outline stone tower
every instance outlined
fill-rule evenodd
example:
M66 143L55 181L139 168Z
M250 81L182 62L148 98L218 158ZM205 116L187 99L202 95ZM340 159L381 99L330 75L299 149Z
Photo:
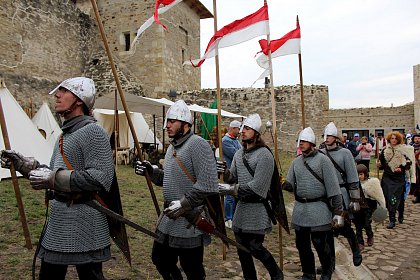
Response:
M199 0L187 0L183 1L159 17L161 21L167 28L168 32L163 29L161 25L154 24L141 35L135 49L129 49L139 27L149 18L153 15L155 0L100 0L98 6L111 50L119 64L123 64L126 70L140 81L147 97L167 97L168 92L172 89L178 92L188 90L201 89L201 76L200 69L182 66L183 61L200 57L200 19L214 17ZM90 0L80 0L76 2L80 9L86 12L90 5Z
M417 124L420 126L420 64L413 66L413 70L414 96L414 120L417 132L418 130L419 132L420 128L416 126L418 125Z

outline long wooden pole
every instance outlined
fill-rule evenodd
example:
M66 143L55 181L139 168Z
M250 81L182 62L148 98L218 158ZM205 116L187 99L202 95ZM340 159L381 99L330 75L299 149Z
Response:
M91 0L92 5L95 15L98 26L104 45L111 67L112 71L116 84L120 97L127 119L138 155L140 160L143 161L143 158L140 152L141 152L140 145L132 122L129 109L128 108L122 88L116 69L114 62L108 43L102 22L98 9L97 5L96 0ZM153 188L149 175L146 171L145 176L150 193L158 216L160 215L160 210L158 202L155 194Z
M26 216L18 182L15 169L12 163L10 170L13 185L19 213L25 240L25 247L28 249L32 249L32 244L30 234L27 223ZM10 150L11 148L5 118L1 100L0 96L0 121L4 144L6 150ZM0 87L2 86L4 85L0 85Z
M269 65L270 77L271 100L272 108L272 128L274 136L274 157L278 167L280 164L278 154L278 141L276 121L276 108L275 95L273 79L273 72L272 63L271 48L269 47L268 50ZM283 269L283 236L282 227L279 222L278 225L279 248L279 260L280 268ZM268 35L267 33L267 43L270 47L270 31ZM264 0L264 4L267 4L267 0Z
M221 107L220 81L219 66L219 62L218 49L216 49L215 63L216 73L216 84L217 106L217 128L218 136L219 156L219 160L223 162L223 156L222 137L221 133L222 133ZM214 27L214 33L216 33L218 29L217 26L217 9L216 0L213 0ZM226 247L223 242L223 246L222 255L223 260L226 260ZM222 210L224 216L225 213L224 208L224 198L225 197L221 196L221 203L223 211ZM223 175L221 175L221 181L223 181Z
M306 126L305 110L304 97L304 90L302 68L302 63L301 54L299 51L298 57L299 63L299 67L300 85L300 89L301 107L301 114L302 124L302 128L303 130ZM299 25L299 19L297 15L296 22L297 20L297 25Z

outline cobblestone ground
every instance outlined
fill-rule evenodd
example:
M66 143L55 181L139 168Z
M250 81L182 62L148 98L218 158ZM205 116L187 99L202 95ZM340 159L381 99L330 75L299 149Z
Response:
M358 267L354 267L352 263L352 255L346 240L341 237L336 240L336 260L337 258L336 270L333 275L333 279L345 279L352 280L361 279L365 280L370 279L420 279L420 254L418 254L420 247L419 237L420 227L420 204L413 204L411 195L405 201L405 218L403 224L399 224L393 229L386 229L387 221L382 224L377 224L373 225L374 237L374 245L371 247L366 246L362 252L363 256L363 261L362 265ZM208 279L214 280L219 279L243 279L242 273L239 261L233 252L228 252L228 260L213 269L220 271L224 271L225 278L212 274L212 268L208 267L207 270ZM297 251L293 244L290 244L284 248L285 261L284 259L284 272L286 280L300 279L301 275L300 263ZM270 279L265 269L257 259L255 263L258 273L258 279Z

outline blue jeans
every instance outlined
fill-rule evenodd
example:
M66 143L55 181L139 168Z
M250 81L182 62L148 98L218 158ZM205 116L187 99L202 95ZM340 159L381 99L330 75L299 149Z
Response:
M234 212L235 212L236 202L234 197L230 195L226 195L224 203L225 217L225 221L234 219L233 218Z

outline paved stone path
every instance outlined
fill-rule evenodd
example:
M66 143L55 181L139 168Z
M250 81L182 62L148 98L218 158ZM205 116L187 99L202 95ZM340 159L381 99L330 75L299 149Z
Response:
M366 246L362 252L363 258L362 266L356 267L352 264L352 255L347 241L342 237L336 239L336 270L333 275L333 279L354 280L360 279L367 280L371 279L375 280L396 279L420 279L420 256L419 252L420 248L419 236L420 230L420 204L413 204L411 195L405 201L405 218L403 224L399 224L393 229L386 229L387 221L382 224L373 224L374 238L374 245L371 247ZM302 274L297 250L294 246L284 247L284 255L288 256L284 261L284 268L285 280L300 279ZM243 279L241 268L238 260L223 262L224 269L228 272L229 277L217 279ZM269 275L259 261L255 260L255 264L259 275L259 279L270 279ZM216 278L212 277L210 268L207 279L216 280Z

